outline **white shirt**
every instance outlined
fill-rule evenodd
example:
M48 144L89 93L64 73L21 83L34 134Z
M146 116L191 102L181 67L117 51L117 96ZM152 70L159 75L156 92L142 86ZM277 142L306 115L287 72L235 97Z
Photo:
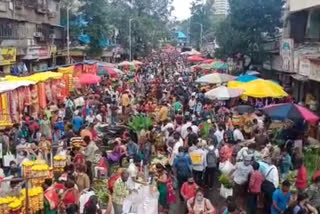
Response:
M199 155L201 156L201 160L199 164L196 164L192 163L192 169L198 171L202 171L206 168L207 164L206 159L207 151L206 151L201 148L197 148L197 149L191 152L190 155L192 161L192 158L195 154L195 156L199 156Z
M173 161L175 158L179 153L179 147L182 147L183 145L183 141L180 137L179 141L176 142L173 147L171 158L171 166L173 163Z
M191 126L193 132L198 135L199 134L199 130L198 126L194 125Z
M258 161L259 165L259 171L262 173L266 180L267 180L273 183L276 189L277 188L279 187L279 175L277 167L273 165L269 165L269 164L262 161Z
M191 122L187 122L187 123L182 125L181 130L181 136L184 140L187 136L188 134L187 128L192 126L192 123Z
M100 122L102 122L102 118L101 114L97 114L99 115L96 115L96 119Z
M86 121L90 123L93 123L95 118L95 117L93 114L92 116L88 115L87 117L86 115Z
M166 140L169 136L169 132L168 129L170 128L174 129L174 127L173 123L167 123L166 125L161 128L161 131L165 133Z
M220 143L223 139L224 131L222 130L223 131L217 130L214 134L217 138L218 143Z
M233 133L234 140L236 141L241 140L239 141L244 141L244 137L242 133L239 129L235 129Z
M190 109L194 109L193 108L196 104L196 99L190 99L188 104Z
M234 180L235 183L239 185L245 184L249 179L249 175L252 171L253 173L253 167L250 165L246 166L243 162L237 162L235 166L235 170L233 174Z

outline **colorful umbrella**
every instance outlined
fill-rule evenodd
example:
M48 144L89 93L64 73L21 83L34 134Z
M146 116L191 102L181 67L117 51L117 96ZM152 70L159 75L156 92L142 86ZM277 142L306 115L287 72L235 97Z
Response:
M244 75L239 77L235 80L238 82L239 82L245 83L250 82L254 80L255 80L259 79L255 76L249 75Z
M127 61L124 61L118 64L119 67L129 66L133 66L135 65L131 62Z
M205 64L210 64L214 63L215 60L213 59L206 59L202 62Z
M201 53L193 49L190 51L189 51L181 53L181 55L186 55L190 56L197 55L203 55Z
M228 88L224 86L220 86L205 93L206 97L207 97L212 100L228 100L231 98L238 97L242 95L243 94L243 90L241 89L234 89Z
M194 63L201 62L205 60L205 59L200 56L194 55L196 56L192 56L188 57L188 61Z
M82 85L87 85L96 84L100 82L101 82L102 78L94 74L88 73L84 73L79 76L79 83Z
M143 63L139 61L135 60L134 60L131 62L135 65L143 65Z
M220 70L227 70L228 68L228 64L221 61L217 61L219 62L215 62L213 65L213 69Z
M215 73L211 73L213 74L210 74L203 76L196 80L196 83L200 83L215 84L219 84L227 82L235 79L235 77L227 74Z
M311 123L316 123L319 119L319 117L314 114L314 113L303 107L302 106L291 103L284 103L282 104L270 105L263 108L263 112L271 118L271 119L276 120L282 120L289 119L293 121L301 121L305 120Z
M232 81L228 82L228 87L231 88L239 88L244 90L244 95L246 95L250 97L261 98L271 97L275 98L279 98L284 97L289 95L283 90L281 86L269 80L258 79L247 83L243 83L235 81Z

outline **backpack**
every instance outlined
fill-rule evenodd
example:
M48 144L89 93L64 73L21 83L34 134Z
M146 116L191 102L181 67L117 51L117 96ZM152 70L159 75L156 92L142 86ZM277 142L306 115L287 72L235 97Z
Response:
M216 168L217 166L217 161L218 163L217 157L215 151L215 149L211 150L209 150L206 157L207 165L208 168Z
M178 158L177 156L177 161L175 166L177 171L178 176L185 177L189 177L191 175L191 171L189 166L188 163L188 162L185 156L179 156Z

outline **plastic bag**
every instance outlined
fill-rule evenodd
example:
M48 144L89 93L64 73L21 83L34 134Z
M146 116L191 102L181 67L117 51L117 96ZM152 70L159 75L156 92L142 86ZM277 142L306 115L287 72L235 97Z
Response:
M232 172L230 171L233 171L235 167L230 161L226 161L224 162L219 164L219 169L221 172L222 173L228 175Z
M4 167L8 167L10 166L10 162L13 161L15 161L15 156L10 153L12 152L7 152L6 155L3 156L3 165Z
M226 199L227 198L230 196L233 196L233 189L231 188L229 189L224 187L224 185L221 185L220 194L220 196Z

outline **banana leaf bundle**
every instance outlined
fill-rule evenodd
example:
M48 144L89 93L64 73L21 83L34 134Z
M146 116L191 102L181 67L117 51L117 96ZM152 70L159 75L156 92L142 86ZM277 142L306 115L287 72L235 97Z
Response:
M153 123L152 119L150 117L143 115L136 115L138 116L133 116L128 123L129 128L138 134L142 131L140 130L148 130L151 126L152 128Z
M219 181L225 188L230 189L232 188L232 182L231 178L227 175L226 174L222 174L219 179Z

